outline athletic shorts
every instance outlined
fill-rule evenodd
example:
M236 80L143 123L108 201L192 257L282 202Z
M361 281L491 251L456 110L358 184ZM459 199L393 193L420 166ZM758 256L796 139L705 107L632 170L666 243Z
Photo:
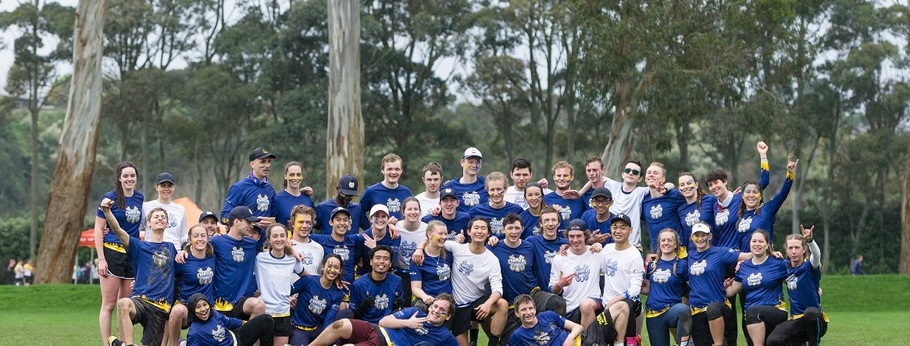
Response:
M136 313L132 321L135 325L137 323L143 326L143 332L141 341L143 345L161 345L166 324L169 316L168 313L162 310L141 298L131 297L130 299L133 303L135 307Z
M468 331L470 328L472 321L481 321L477 317L475 308L487 301L489 298L489 293L479 298L473 302L465 306L461 306L457 307L454 317L452 320L451 330L453 335L457 336Z
M350 338L343 340L347 343L352 343L358 346L384 346L389 344L377 325L365 321L354 319L349 319L352 326L352 330Z
M244 313L243 308L244 305L247 300L251 298L247 297L241 297L233 306L232 310L220 311L219 312L228 317L231 317L243 320L244 321L249 321L251 316L248 314Z
M103 250L108 267L108 271L109 275L122 279L134 279L135 277L131 263L130 257L127 253L123 253L109 248L106 243Z
M274 329L274 336L291 336L294 328L292 327L291 320L290 316L286 316L284 317L273 317Z

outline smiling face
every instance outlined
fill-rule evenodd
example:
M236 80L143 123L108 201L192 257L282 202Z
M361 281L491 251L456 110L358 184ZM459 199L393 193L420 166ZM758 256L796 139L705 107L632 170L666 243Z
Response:
M468 158L463 158L460 162L463 169L463 176L473 177L477 176L482 166L482 159L475 157L470 157Z
M200 222L206 229L208 234L210 237L215 235L217 231L218 227L218 221L213 217L207 217L200 221Z
M394 160L396 161L385 162L381 170L384 180L387 184L394 185L398 184L400 177L402 173L402 169L403 165L401 160Z
M427 232L428 241L427 245L433 245L437 248L444 248L445 242L447 239L448 231L446 226L441 222L432 222L432 228L428 227Z
M701 232L693 232L691 236L691 241L695 244L697 251L703 251L707 250L710 246L710 242L712 238L712 235Z
M515 168L510 172L510 176L516 188L520 190L524 189L526 185L530 180L532 176L531 169L529 168Z
M672 231L664 231L659 234L659 249L662 254L675 254L678 246L678 238L676 233Z
M195 313L197 318L202 321L207 321L210 317L211 311L209 303L204 299L200 299L196 304L194 308Z
M554 170L554 176L553 178L556 185L557 189L562 190L567 190L571 187L571 183L574 179L571 169L567 168L558 168Z
M161 210L157 210L151 212L148 216L148 224L150 229L154 232L163 232L167 227L169 223L167 215L165 211Z
M535 186L530 186L525 189L524 194L525 200L527 201L529 208L538 209L541 205L543 196L541 187L534 185Z
M459 202L457 198L453 196L448 196L441 199L440 204L442 215L448 217L452 218L456 213Z
M313 224L313 219L311 215L306 213L298 213L293 221L293 225L294 233L297 237L304 238L308 237L311 232Z
M728 192L727 183L726 181L719 179L708 182L708 187L712 194L719 199L723 196Z
M612 238L616 244L623 244L628 242L629 240L628 238L631 232L631 226L624 221L618 221L611 224L611 230Z
M174 190L174 184L170 182L163 182L155 186L156 190L160 199L165 200L169 200L172 198Z
M371 225L374 230L385 230L388 225L389 221L389 216L386 212L382 211L376 211L371 217Z
M582 252L585 250L586 246L585 232L578 230L569 230L567 233L567 239L570 247L573 251L578 252Z
M299 189L302 181L303 177L302 167L298 165L291 165L286 168L284 178L287 182L287 186L293 189Z
M603 196L599 196L591 199L591 204L598 215L606 215L609 211L610 206L612 205L612 201L609 197Z
M523 227L521 221L517 220L509 224L503 225L503 231L506 236L506 240L510 242L518 242L523 231Z
M755 210L760 206L761 202L761 192L757 184L748 183L743 187L742 192L742 200L747 210Z
M468 232L471 238L471 242L475 244L486 244L487 238L489 235L489 227L488 223L483 220L474 219L472 223L470 224Z
M261 179L268 177L270 170L272 159L270 158L262 158L250 161L250 166L253 174L256 178Z
M280 225L275 225L268 228L268 241L272 249L279 251L283 251L288 244L287 239L287 232L286 228Z
M686 198L690 198L696 195L698 186L695 178L690 175L681 175L678 180L678 188L681 194Z
M442 175L435 172L425 171L422 180L425 186L427 192L432 193L437 193L441 185Z
M427 322L431 324L436 326L440 326L444 324L451 317L451 302L447 300L441 299L436 299L428 308Z
M406 221L411 222L418 222L420 217L421 211L420 205L419 201L415 200L410 200L405 203L405 207L403 213Z
M555 212L550 213L545 213L541 215L539 220L541 225L541 231L544 236L548 238L552 238L556 236L560 223L559 218L559 214Z
M753 256L763 256L768 254L770 245L764 233L758 232L753 232L750 241L750 250Z
M131 191L135 189L137 182L137 176L136 169L132 167L126 167L121 170L118 179L124 191Z
M659 186L665 184L665 174L663 168L655 165L650 165L647 170L645 177L646 183L651 186Z
M339 258L332 256L334 257L327 257L322 267L322 274L326 279L330 281L334 281L340 277L342 269L342 264Z
M641 181L641 174L642 169L640 165L630 162L625 165L622 175L624 183L636 184Z
M494 204L499 204L503 202L504 198L504 194L506 187L506 182L503 180L492 180L488 178L486 182L488 195L489 195L489 201Z
M198 225L191 227L189 234L189 241L193 249L199 251L205 251L208 245L209 237L206 227Z
M382 250L378 250L373 252L370 262L373 272L381 274L388 273L390 267L391 259L391 255L388 251Z
M536 309L534 305L533 301L529 302L525 302L518 305L515 309L515 313L516 315L524 326L531 326L536 325L538 321L536 315Z
M332 230L333 234L343 237L351 227L351 218L349 214L341 212L338 212L335 216L331 218L330 222L330 226L332 226Z

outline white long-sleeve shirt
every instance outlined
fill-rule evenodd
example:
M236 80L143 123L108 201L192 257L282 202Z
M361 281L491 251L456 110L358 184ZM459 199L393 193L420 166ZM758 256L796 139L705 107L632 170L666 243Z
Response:
M603 295L603 300L605 303L615 297L622 295L628 298L638 299L641 291L644 269L643 260L640 252L636 247L632 246L627 249L619 251L615 249L615 244L607 244L599 254L603 257L605 281Z

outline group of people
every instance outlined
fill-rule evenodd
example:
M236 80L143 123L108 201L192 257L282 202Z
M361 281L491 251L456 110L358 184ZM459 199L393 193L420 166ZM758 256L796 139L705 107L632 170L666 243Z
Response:
M10 283L16 286L30 286L33 282L34 264L31 258L24 260L20 259L18 260L11 258L8 265L8 274L7 278Z
M624 163L619 181L608 178L602 160L593 156L583 163L588 182L574 189L575 169L565 160L552 166L552 177L534 180L530 161L515 158L508 173L480 174L484 158L478 148L467 148L459 161L462 176L446 181L439 163L427 163L420 172L425 190L415 195L399 182L404 170L403 158L391 153L381 159L383 180L359 192L357 179L348 174L340 178L333 197L316 205L311 198L313 190L303 185L303 165L293 161L284 165L284 190L276 193L268 178L275 154L258 147L249 154L250 175L231 186L220 214L206 211L189 227L183 207L171 202L177 179L166 171L155 177L157 199L147 201L136 186L139 170L129 161L119 164L114 189L102 198L95 225L103 301L99 317L102 340L108 345L133 345L133 324L143 324L142 345L332 345L336 343L381 345L475 345L482 328L490 345L640 344L641 327L646 324L651 345L719 345L736 343L736 296L739 300L744 333L751 345L817 344L828 326L820 304L820 251L812 238L812 227L787 238L784 255L771 251L774 218L792 186L798 161L788 160L782 189L768 201L761 197L771 177L766 144L759 142L760 178L731 191L724 170L711 171L700 181L694 173L681 173L677 185L666 182L666 169L657 161L646 167L634 159ZM112 310L118 309L118 337L111 335ZM789 312L784 301L783 289L788 289ZM642 244L643 229L649 240L647 249ZM226 234L219 233L219 222L227 226ZM186 340L180 339L182 329L188 329ZM702 192L702 181L712 193Z

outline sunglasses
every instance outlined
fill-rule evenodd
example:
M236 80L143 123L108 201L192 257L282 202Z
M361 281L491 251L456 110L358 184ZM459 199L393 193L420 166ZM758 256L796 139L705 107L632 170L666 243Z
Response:
M599 200L593 200L592 198L591 203L592 206L606 205L611 203L613 201L609 199Z
M348 195L339 192L340 197L343 199L352 199L356 196L354 195Z
M640 170L637 170L629 168L625 168L623 172L627 174L630 174L634 176L638 176L641 173Z

